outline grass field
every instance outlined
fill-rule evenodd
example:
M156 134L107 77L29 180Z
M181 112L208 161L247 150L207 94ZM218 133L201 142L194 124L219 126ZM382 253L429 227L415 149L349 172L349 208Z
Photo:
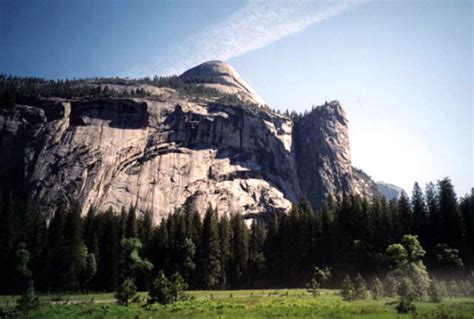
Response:
M453 318L474 318L474 298L447 298L440 304L421 302L416 303L417 310L414 314L401 315L396 313L395 308L397 303L396 299L370 300L346 302L341 299L336 290L323 290L321 296L315 298L304 290L298 289L280 290L250 290L228 291L190 291L186 293L194 298L187 301L181 301L171 305L154 305L146 309L139 303L133 304L128 307L115 305L112 294L56 295L42 295L40 299L42 304L40 308L29 314L27 318L201 318L371 318L437 318L442 319ZM0 296L0 306L4 307L14 303L16 296ZM146 293L140 293L141 302L145 300Z

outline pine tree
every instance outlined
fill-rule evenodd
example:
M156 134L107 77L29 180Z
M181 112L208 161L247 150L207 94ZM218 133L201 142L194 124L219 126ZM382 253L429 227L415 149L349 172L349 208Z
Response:
M100 255L98 271L96 277L100 279L100 285L104 290L113 291L118 287L119 277L120 236L121 230L121 222L122 220L120 216L116 216L111 209L110 209L101 215L102 230L99 241L100 251Z
M398 209L400 225L400 231L402 235L411 234L413 229L413 216L411 208L408 197L403 193L402 193L398 201Z
M195 259L196 248L193 242L190 238L184 237L184 239L180 240L176 251L178 263L178 267L176 267L179 273L183 273L183 278L186 282L190 280L191 275L196 267L194 259Z
M233 287L237 288L242 284L242 280L247 270L248 258L248 250L249 232L241 214L237 213L232 216L231 221L232 236L231 243L231 248L230 275Z
M231 228L229 220L227 215L223 215L219 221L219 232L221 247L221 268L222 266L221 276L219 284L220 288L223 289L227 288L228 282L228 278L230 270L231 246Z
M249 242L249 263L248 267L249 271L249 281L255 284L261 277L262 272L264 271L265 265L264 244L265 244L266 234L264 226L255 219L254 219L251 226Z
M444 229L442 236L443 241L440 243L445 243L453 247L458 248L462 247L464 234L462 217L460 213L455 192L452 184L449 178L446 178L438 182L439 194L439 202L440 216L441 216Z
M137 237L137 227L136 208L132 206L131 206L128 211L126 223L125 233L124 237L127 238L133 238Z
M201 241L199 249L200 265L200 272L202 280L202 287L205 289L211 289L218 288L222 270L221 263L221 251L218 227L216 212L209 206L205 214L203 222Z
M461 199L460 206L460 210L463 218L464 226L465 237L464 244L464 248L461 250L464 254L466 262L468 263L472 260L474 260L474 246L469 243L474 243L474 193L470 195L467 195Z
M68 268L65 259L65 243L64 230L66 218L65 212L61 206L59 206L56 211L49 225L46 246L46 259L44 273L42 277L45 282L44 286L46 287L48 291L61 291L64 289L65 281L66 280L64 274Z
M438 200L437 191L433 183L427 183L425 190L425 197L428 215L428 225L427 229L429 242L428 247L432 248L438 243L442 242L442 237L441 239L443 229L442 220L439 211L439 204Z
M79 290L81 286L80 278L82 273L87 269L87 261L88 251L83 241L82 232L82 225L81 212L79 206L75 205L74 206L71 211L67 213L64 229L64 243L65 247L64 249L65 253L64 257L66 265L65 280L65 288L71 291Z
M426 206L423 193L418 183L416 181L413 188L411 202L413 213L413 232L419 236L422 243L425 244L427 243L427 236L426 232L427 224L427 219Z

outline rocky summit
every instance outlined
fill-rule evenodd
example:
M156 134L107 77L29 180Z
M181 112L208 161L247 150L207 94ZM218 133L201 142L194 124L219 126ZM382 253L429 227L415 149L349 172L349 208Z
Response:
M19 100L11 107L0 109L0 178L6 184L21 175L23 186L31 200L41 203L77 203L85 213L91 207L120 210L124 207L134 206L140 211L152 210L156 222L184 204L204 212L209 204L218 209L221 214L238 210L249 217L272 210L286 211L305 194L315 209L320 208L325 198L351 192L367 197L378 195L377 185L363 172L352 167L347 116L342 106L336 101L325 103L305 115L293 120L270 109L259 95L227 63L211 61L189 70L179 76L166 79L136 81L115 79L85 80L72 85L76 90L85 88L101 94L65 97L52 94L34 94Z

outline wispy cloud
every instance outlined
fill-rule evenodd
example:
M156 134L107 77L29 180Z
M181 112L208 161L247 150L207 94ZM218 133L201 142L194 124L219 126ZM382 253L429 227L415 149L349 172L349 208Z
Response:
M143 76L157 74L165 75L172 74L178 74L191 67L208 60L226 60L265 46L331 17L336 16L362 2L364 0L345 0L333 1L311 0L251 0L249 3L229 16L223 22L210 26L195 34L176 47L170 48L169 53L154 59L146 64L136 66L125 75L132 76Z

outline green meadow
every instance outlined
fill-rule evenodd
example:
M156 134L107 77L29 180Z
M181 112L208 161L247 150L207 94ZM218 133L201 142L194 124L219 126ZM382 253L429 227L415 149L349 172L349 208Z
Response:
M116 305L112 294L40 295L41 308L19 317L22 318L175 318L304 318L434 318L447 319L474 318L474 298L458 297L444 299L442 303L416 302L416 312L408 314L398 314L395 309L397 302L396 298L386 298L378 300L343 301L336 290L323 290L320 296L314 297L302 289L282 289L278 290L188 291L189 299L168 305L155 304L148 307L144 306L147 297L147 293L140 293L134 302L127 307ZM17 296L1 296L0 305L3 309L13 305Z

